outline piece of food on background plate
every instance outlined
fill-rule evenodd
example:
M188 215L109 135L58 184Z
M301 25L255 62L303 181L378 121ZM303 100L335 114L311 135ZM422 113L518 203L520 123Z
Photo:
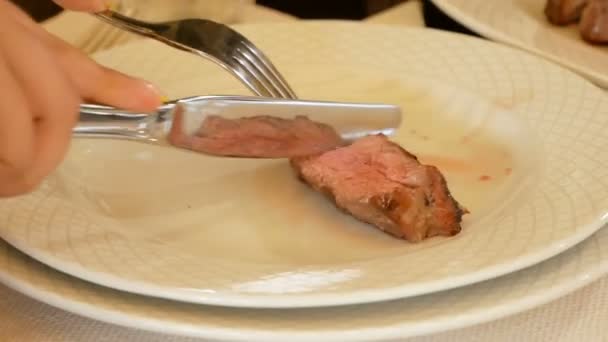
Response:
M596 44L604 44L608 43L608 0L591 0L584 10L581 17L580 24L580 28L581 36L588 42Z
M434 236L452 236L460 232L462 216L469 212L451 196L444 177L436 167L421 164L416 157L383 135L373 135L359 139L349 146L341 147L316 155L292 158L290 163L300 179L332 200L337 207L364 222L371 224L392 235L413 242L418 242Z
M588 0L548 0L545 7L545 15L552 24L559 25L567 25L578 21L584 9L588 2Z
M565 26L571 24L578 23L578 27L581 37L586 41L593 44L608 44L608 0L548 0L545 6L544 12L549 22L555 25Z

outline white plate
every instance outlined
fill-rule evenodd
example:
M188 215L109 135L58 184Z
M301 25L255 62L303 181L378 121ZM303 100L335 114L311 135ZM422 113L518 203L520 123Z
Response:
M135 143L97 140L76 141L64 166L35 193L0 203L0 236L42 262L74 276L123 291L195 303L257 307L297 307L360 303L418 295L474 283L527 267L566 250L595 232L607 219L608 99L600 90L574 74L525 53L477 39L427 30L335 22L241 25L239 29L259 44L283 70L301 97L340 100L380 101L404 105L406 126L394 138L425 160L443 169L455 196L473 212L465 220L463 232L452 238L436 238L416 245L392 238L337 211L332 204L297 181L284 160L238 160L207 157ZM140 42L97 56L104 64L157 81L173 97L197 94L247 92L234 79L214 66L154 42ZM492 176L491 181L480 181L482 175Z
M221 308L154 299L113 290L88 283L58 272L33 260L0 240L0 281L40 301L80 315L118 325L168 334L207 338L213 340L252 341L361 341L393 339L398 340L410 337L447 331L497 319L541 305L573 291L608 273L608 229L605 228L581 244L560 255L533 267L485 282L445 292L383 303L327 308L283 310L261 310Z
M432 0L441 10L472 30L488 38L524 49L554 61L579 73L601 87L608 88L608 46L596 46L586 43L581 39L577 25L571 25L563 27L554 26L548 22L543 12L546 0L505 0L499 1L477 0Z

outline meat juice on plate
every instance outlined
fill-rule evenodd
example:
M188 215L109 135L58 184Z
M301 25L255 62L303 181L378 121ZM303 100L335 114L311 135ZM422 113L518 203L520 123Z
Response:
M318 87L307 87L314 90L304 95L308 97L322 97L329 93L335 99L349 101L384 102L401 105L404 114L401 127L391 139L418 157L422 163L437 166L448 180L449 187L458 201L471 210L473 216L478 217L493 207L496 202L521 174L520 164L528 166L532 163L530 154L536 147L529 131L521 125L510 111L527 100L522 96L517 99L492 98L463 89L457 89L446 84L413 78L407 83L401 79L381 78L368 74L355 75L348 71L334 70L333 75L340 85L332 87L328 80L320 81Z

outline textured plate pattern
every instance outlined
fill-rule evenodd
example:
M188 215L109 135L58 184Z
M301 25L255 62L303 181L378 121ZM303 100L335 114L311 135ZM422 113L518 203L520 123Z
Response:
M571 25L564 27L557 27L550 24L546 19L543 12L546 0L515 0L497 1L475 0L431 0L440 8L459 22L482 35L494 40L512 45L540 55L561 64L583 75L603 88L608 88L608 46L592 46L581 39L577 25Z
M285 73L302 98L397 102L407 110L406 125L394 139L444 169L455 195L472 210L459 236L413 245L392 239L337 212L330 204L294 180L284 161L237 160L209 158L131 143L103 141L77 141L62 169L34 194L0 202L0 233L7 241L37 259L69 274L122 290L190 302L238 306L285 307L359 303L428 293L473 283L526 267L562 252L595 232L607 220L608 196L608 99L602 92L578 76L541 59L476 39L424 30L345 23L293 23L239 26L240 30L262 47ZM210 93L246 92L235 80L195 58L177 52L153 42L140 42L97 56L103 63L160 83L171 97ZM494 180L485 182L478 178L487 172Z
M27 257L0 240L0 281L41 301L81 315L119 325L172 334L201 337L217 340L264 341L354 341L410 337L450 330L496 319L532 308L564 295L593 281L608 272L608 254L605 247L608 243L608 229L604 229L569 251L533 267L493 280L446 292L384 303L321 309L267 310L233 309L187 304L132 295L98 286L62 274Z

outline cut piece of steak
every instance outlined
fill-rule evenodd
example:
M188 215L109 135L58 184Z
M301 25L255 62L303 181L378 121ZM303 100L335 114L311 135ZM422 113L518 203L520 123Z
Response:
M587 4L588 0L548 0L544 11L546 16L550 22L556 25L567 25L578 21L584 8Z
M596 44L604 44L608 43L608 0L591 0L583 12L580 23L580 28L581 36L588 42Z
M313 156L300 157L291 159L291 164L299 178L334 201L335 205L361 221L375 225L380 229L397 237L416 242L438 235L451 236L460 232L462 215L468 213L451 195L444 177L436 167L421 164L415 156L382 135L374 135L357 140L351 145L342 147Z
M205 120L195 137L191 139L189 149L215 155L237 157L262 158L289 158L312 153L318 153L333 149L344 144L343 140L331 126L312 121L304 116L298 116L291 120L267 116L258 116L236 119L228 119L217 116L209 116Z

